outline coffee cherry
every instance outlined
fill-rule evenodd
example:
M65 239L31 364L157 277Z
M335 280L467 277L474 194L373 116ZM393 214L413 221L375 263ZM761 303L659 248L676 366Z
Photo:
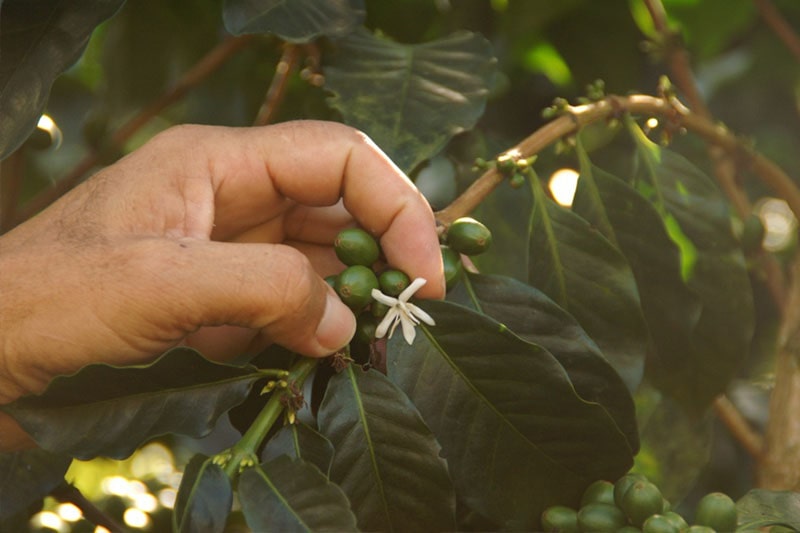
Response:
M614 485L607 481L603 480L599 480L592 483L584 492L581 499L581 507L582 507L590 503L605 503L610 505L614 505Z
M338 277L335 289L342 301L354 311L359 311L368 305L372 299L371 291L379 286L377 278L372 270L363 265L355 265L349 267L340 273Z
M355 340L364 344L368 344L374 340L378 322L376 318L369 312L361 312L357 318L357 325L355 337Z
M636 473L630 473L623 476L615 483L614 490L614 501L617 506L621 507L623 496L632 485L637 481L647 481L647 479L644 475Z
M326 282L330 287L334 289L336 288L336 284L338 277L338 275L329 275L324 278Z
M625 493L622 499L622 503L620 507L633 525L641 526L647 518L654 514L660 514L663 510L663 497L659 489L653 484L647 481L636 481Z
M446 285L448 292L456 285L462 274L463 270L463 266L459 254L446 245L441 245L440 247L442 255Z
M468 255L477 255L484 252L490 245L492 241L492 235L488 228L480 222L470 217L463 217L454 221L450 226L447 233L447 243L454 251Z
M541 517L542 531L547 532L578 533L577 512L571 508L563 506L553 506L545 509Z
M715 492L706 495L698 502L695 514L694 524L710 527L718 531L735 531L738 519L736 506L732 499L724 493Z
M386 314L390 308L388 305L382 303L377 301L373 301L370 305L370 310L372 314L375 318L383 318Z
M579 510L577 514L579 532L615 532L626 525L627 521L622 511L617 506L601 503L590 503Z
M642 527L643 533L680 533L681 529L674 524L669 518L661 514L654 514L646 519Z
M346 265L351 266L357 265L368 266L372 265L378 259L380 252L378 245L374 238L365 231L358 228L350 228L342 231L338 234L334 242L334 249L336 254L340 261Z
M673 524L677 528L682 531L688 528L688 524L684 518L679 514L675 512L671 511L667 511L665 506L665 510L663 516Z
M382 292L390 296L398 296L410 283L409 277L404 273L398 270L385 270L378 278L380 289Z

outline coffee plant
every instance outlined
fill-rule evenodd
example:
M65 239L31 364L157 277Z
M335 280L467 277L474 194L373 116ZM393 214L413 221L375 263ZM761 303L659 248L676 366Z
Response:
M358 333L347 348L322 360L303 358L277 345L246 361L219 364L188 348L174 348L143 367L94 364L53 380L43 393L0 406L36 441L37 449L0 454L0 531L23 531L47 495L63 494L65 472L75 460L128 458L148 442L176 435L201 438L229 419L238 432L235 443L188 458L169 522L174 532L222 531L243 520L252 531L787 531L800 529L800 457L796 429L798 302L795 226L785 247L768 246L775 214L753 205L769 193L795 214L800 213L797 152L797 109L771 100L757 118L795 121L774 135L794 137L774 161L759 152L749 130L734 132L713 115L695 84L686 46L708 59L739 35L758 36L758 46L795 68L799 59L782 56L797 38L791 29L760 31L755 4L768 24L800 20L797 4L747 0L692 2L662 1L598 2L497 1L380 3L361 0L198 0L172 5L130 0L0 0L0 230L6 231L48 205L98 167L111 163L169 125L188 121L255 126L302 117L342 121L367 133L417 184L435 209L448 290L443 302L414 299L421 283L388 265L374 236L357 227L342 231L334 244L343 269L327 280L358 318ZM720 432L734 450L733 469L753 463L749 488L731 497L702 484L701 474ZM731 398L737 383L756 381L770 374L773 387L768 423L759 428ZM557 81L544 89L516 87L506 53L522 45L526 67ZM561 202L546 178L564 166L579 174L574 198ZM587 71L603 52L615 57L581 95L565 64ZM597 26L626 23L619 33L604 30L604 43L587 40L588 29L570 26L568 15ZM630 71L648 60L649 94L639 94ZM84 500L84 513L111 530L115 523ZM489 19L503 26L490 40L473 30ZM775 87L797 75L770 63ZM647 46L616 46L623 34ZM298 147L298 154L314 158L314 147ZM55 119L55 128L40 119L45 111ZM490 133L501 122L504 134Z

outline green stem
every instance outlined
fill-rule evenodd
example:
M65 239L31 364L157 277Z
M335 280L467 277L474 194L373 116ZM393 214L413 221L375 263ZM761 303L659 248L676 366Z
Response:
M242 460L250 459L256 456L257 449L266 437L269 431L284 410L284 406L281 402L283 394L279 389L271 397L243 436L230 450L230 458L225 466L225 472L232 480L239 473ZM290 384L295 384L298 388L302 386L306 379L317 366L319 359L303 357L290 370L286 381Z

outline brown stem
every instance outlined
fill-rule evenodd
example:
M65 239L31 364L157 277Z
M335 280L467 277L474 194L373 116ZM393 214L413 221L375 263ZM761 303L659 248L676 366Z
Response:
M770 0L754 0L761 16L777 36L782 40L784 44L790 51L798 62L800 62L800 38Z
M255 126L260 126L268 124L272 121L280 103L281 103L285 94L288 79L297 69L300 57L299 46L287 43L284 47L282 55L276 66L275 73L266 94L265 99L258 112L253 124Z
M60 485L51 491L50 495L62 503L71 503L80 509L86 519L97 526L101 526L114 533L121 533L126 530L111 517L98 508L81 493L79 489L72 485L65 482Z
M25 166L24 148L22 147L0 163L0 234L4 233L12 228L16 213L16 209L18 204L24 176Z
M762 436L754 430L733 403L724 395L720 395L714 401L713 406L717 416L734 437L753 458L757 460L761 458L764 447Z
M177 83L156 99L141 110L117 130L112 136L110 142L111 147L120 147L134 134L167 107L184 97L187 92L196 86L225 63L233 55L252 41L253 35L227 38L210 51L179 79ZM36 195L15 218L15 224L21 223L49 205L72 188L93 168L99 164L101 157L100 152L94 151L82 159L69 173L52 187Z

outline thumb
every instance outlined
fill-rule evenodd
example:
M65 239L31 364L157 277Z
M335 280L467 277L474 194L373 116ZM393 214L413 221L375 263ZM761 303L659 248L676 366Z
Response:
M149 278L159 280L149 287L150 299L155 300L151 308L159 310L154 316L163 324L172 324L181 337L203 326L233 325L249 328L264 335L271 341L304 355L316 357L329 355L347 344L355 333L355 316L314 270L307 257L292 247L278 244L225 243L183 239L178 241L158 240L157 246L165 249L147 253L157 264L150 267L159 270L158 275ZM169 261L169 272L164 271L164 259Z

